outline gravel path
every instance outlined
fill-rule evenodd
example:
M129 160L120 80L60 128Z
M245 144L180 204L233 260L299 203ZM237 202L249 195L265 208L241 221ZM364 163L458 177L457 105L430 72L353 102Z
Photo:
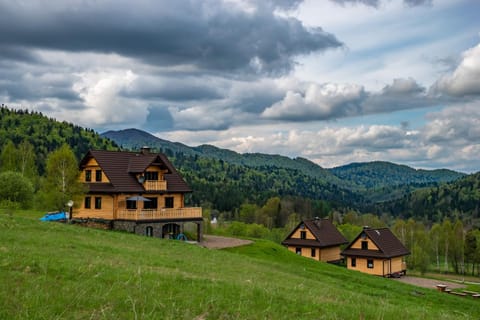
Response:
M234 238L218 236L208 235L204 235L203 237L203 241L198 244L202 246L211 249L220 249L225 248L234 247L251 244L252 242L253 241Z
M461 288L465 288L466 286L462 284L447 281L443 280L438 280L422 278L410 276L403 276L399 278L392 278L395 280L414 285L421 287L435 289L437 284L444 284L448 286L448 288L452 289Z

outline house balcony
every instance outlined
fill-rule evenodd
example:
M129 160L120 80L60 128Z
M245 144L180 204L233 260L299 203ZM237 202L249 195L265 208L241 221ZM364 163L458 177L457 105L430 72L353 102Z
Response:
M165 180L145 180L143 184L145 190L150 191L166 191L167 189L167 181Z
M150 209L122 209L118 210L116 219L131 220L160 220L179 219L183 219L202 218L202 207L185 207L183 208L172 208Z

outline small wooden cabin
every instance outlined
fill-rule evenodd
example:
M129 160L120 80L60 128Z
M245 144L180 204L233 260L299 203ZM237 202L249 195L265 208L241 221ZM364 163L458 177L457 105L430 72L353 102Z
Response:
M382 276L386 277L403 275L406 274L406 269L405 256L411 254L408 250L392 232L387 228L373 229L365 226L361 233L343 250L342 254L346 259L347 269L355 270L374 275Z
M160 153L151 153L149 148L145 147L138 152L90 150L80 162L80 179L86 186L88 191L82 203L78 208L74 208L72 218L79 220L97 220L108 221L113 229L126 231L142 235L165 238L175 238L182 235L185 224L192 223L197 230L197 240L200 241L202 234L202 207L184 207L184 196L192 191L165 155Z
M341 259L340 252L340 246L349 242L345 238L336 228L330 220L326 219L315 218L310 220L303 220L286 238L282 243L284 245L291 251L296 253L302 256L325 262L336 262Z

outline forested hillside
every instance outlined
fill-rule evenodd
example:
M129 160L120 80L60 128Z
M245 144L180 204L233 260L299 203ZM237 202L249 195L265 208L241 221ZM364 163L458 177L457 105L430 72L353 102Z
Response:
M85 129L79 126L65 122L59 122L54 119L46 117L42 113L25 110L13 110L8 108L2 104L0 108L0 150L14 146L19 146L22 142L30 144L33 148L36 160L37 168L41 175L45 170L45 161L49 153L57 149L65 143L69 145L77 158L78 160L90 149L104 149L113 150L118 149L117 145L112 141L102 137L92 129Z
M325 169L307 159L299 158L292 159L284 156L255 153L247 153L243 154L209 145L193 147L160 139L150 134L137 129L128 129L117 131L109 131L101 135L115 141L124 148L135 150L144 145L148 145L159 151L167 154L186 176L187 181L195 187L194 201L216 204L218 209L230 211L238 207L238 203L246 200L260 205L267 196L297 196L319 201L333 201L334 206L354 207L360 210L376 210L375 203L401 198L416 189L437 185L444 182L453 181L465 175L464 174L448 170L418 170L405 166L384 162L356 163L331 169ZM243 172L239 181L237 173L239 170ZM204 165L196 166L199 158ZM245 171L250 173L244 177Z
M457 181L440 185L436 187L421 189L406 195L401 199L394 201L388 202L378 206L382 211L389 212L396 216L400 216L406 218L412 217L418 219L428 221L441 221L446 217L455 217L460 219L467 223L474 225L480 225L480 223L474 223L480 219L480 172L462 178Z

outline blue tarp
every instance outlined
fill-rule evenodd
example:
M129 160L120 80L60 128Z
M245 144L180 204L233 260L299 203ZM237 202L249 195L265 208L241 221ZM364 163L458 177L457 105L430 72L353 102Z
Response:
M66 213L64 212L57 212L53 213L48 213L39 220L43 221L53 221L66 220Z

